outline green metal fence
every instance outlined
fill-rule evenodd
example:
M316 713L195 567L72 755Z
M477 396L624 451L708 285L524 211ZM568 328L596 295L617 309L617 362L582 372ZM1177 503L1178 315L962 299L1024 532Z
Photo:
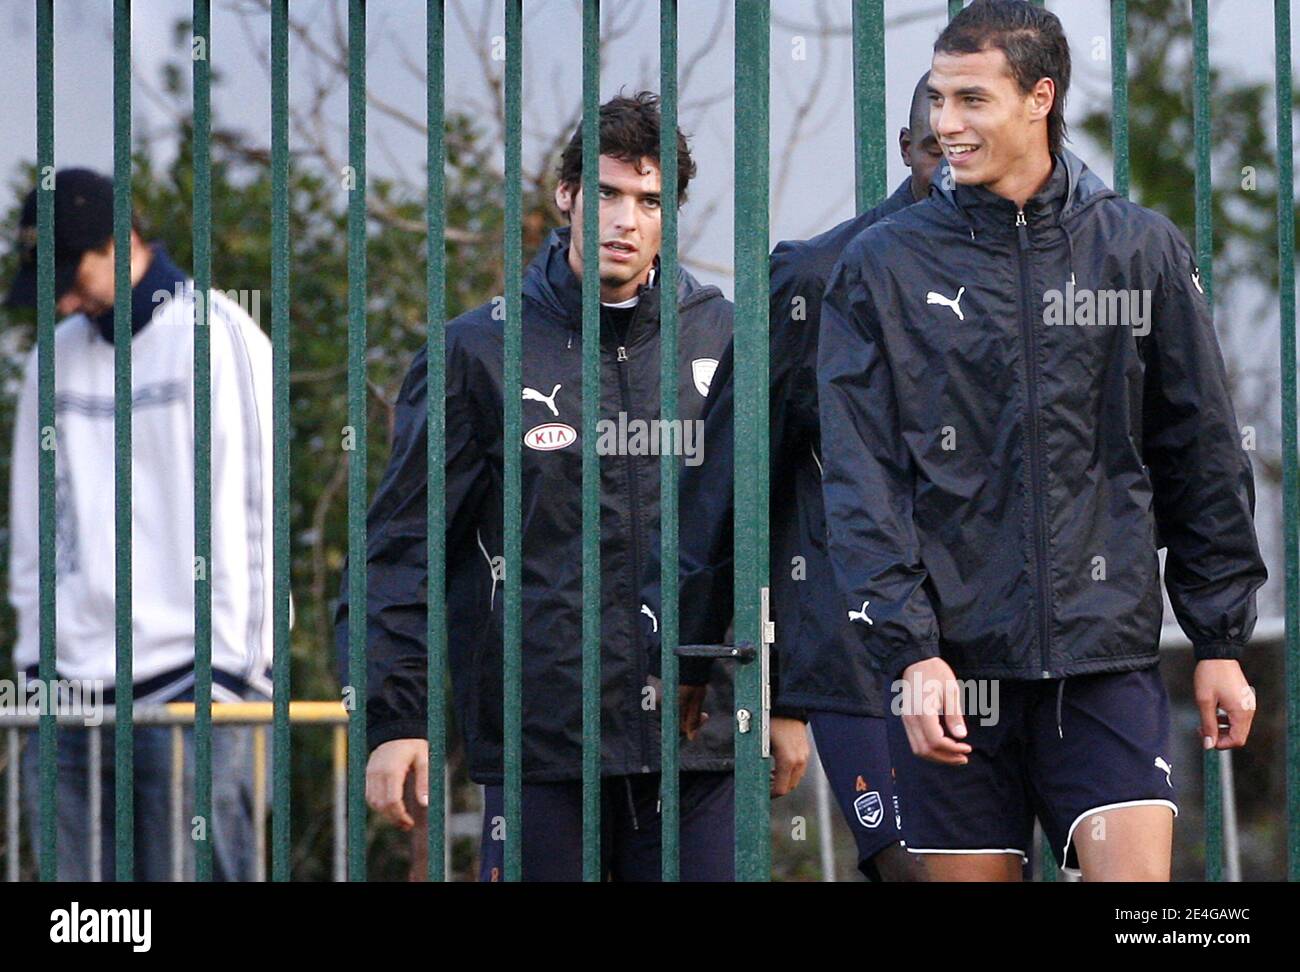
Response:
M1280 308L1283 458L1285 639L1287 730L1286 755L1287 779L1287 879L1300 881L1300 480L1298 476L1297 421L1294 185L1294 147L1292 137L1292 93L1290 0L1275 0L1275 76L1279 186L1278 203L1279 304Z
M38 366L39 370L38 419L42 430L54 428L54 312L53 193L38 193ZM39 456L40 614L40 641L39 678L50 686L55 678L55 585L54 454L44 449ZM37 96L38 170L44 176L54 173L53 32L53 0L37 3L38 89ZM44 713L39 728L41 827L40 840L41 880L54 880L56 872L54 858L56 834L54 815L56 774L55 751L57 729L54 712Z
M661 268L664 280L675 281L678 271L678 144L674 134L678 124L677 76L677 0L660 0L660 47L662 131L660 164L663 225ZM678 526L677 465L666 460L661 467L661 521L662 525L661 590L661 670L664 687L661 715L664 726L676 726L679 717L677 693L671 689L678 683L677 657L674 650L679 638L678 588L675 577L678 558ZM662 787L662 878L674 882L679 876L680 797L677 774L668 768L678 766L678 734L671 731L661 734ZM672 422L678 418L676 367L678 344L678 308L676 300L661 302L661 417ZM584 160L595 154L589 143L584 143ZM584 120L594 114L589 104L584 101ZM584 424L591 419L584 414Z
M771 874L767 775L769 0L735 0L736 639L758 646L758 664L737 667L735 732L737 877L764 881ZM447 654L443 517L445 434L445 0L427 0L428 736L429 741L428 878L445 880L445 763ZM290 879L288 0L271 0L272 339L274 458L273 879ZM1274 0L1279 190L1288 877L1300 880L1300 482L1297 479L1290 0ZM348 421L355 457L348 472L348 577L352 606L366 604L366 0L348 0ZM113 0L116 533L131 535L130 200L131 0ZM521 877L520 399L505 395L505 701L506 880ZM599 465L593 436L583 436L583 868L586 880L599 879ZM519 387L521 372L523 0L505 0L505 388ZM885 195L885 0L852 0L856 199L860 211ZM130 881L133 869L132 598L130 544L116 548L116 878ZM211 274L211 58L221 56L211 32L211 0L193 0L193 32L205 55L194 59L194 276L199 294L208 294ZM365 611L352 610L348 638L349 680L355 702L348 733L348 877L366 878ZM660 0L664 280L675 280L677 249L677 0ZM1207 294L1212 294L1212 224L1207 0L1190 0L1195 40L1196 249ZM662 719L672 727L677 721L676 460L665 454L662 463ZM198 302L195 321L195 554L202 564L211 555L209 373L206 299ZM211 588L209 571L196 569L196 815L211 814ZM38 193L38 420L42 429L54 428L53 192ZM40 679L55 680L54 451L40 452ZM584 207L583 428L595 428L600 376L596 206ZM42 177L54 171L54 0L36 0L37 162ZM595 198L599 97L600 0L583 0L582 61L585 198ZM1119 193L1129 192L1127 2L1111 0L1114 182ZM53 711L39 719L41 880L55 879L55 718ZM678 877L677 735L663 732L664 879ZM1222 820L1218 753L1205 756L1207 878L1222 877ZM674 300L662 307L662 417L676 419L677 312ZM210 841L198 841L197 878L211 878Z

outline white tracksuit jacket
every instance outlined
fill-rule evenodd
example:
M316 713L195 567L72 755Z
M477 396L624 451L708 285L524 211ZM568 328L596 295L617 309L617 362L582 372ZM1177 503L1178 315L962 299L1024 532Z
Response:
M164 698L176 694L192 680L194 645L194 505L193 282L187 279L181 299L164 300L132 341L133 426L132 543L133 672L138 702L141 683L165 681ZM272 523L271 348L267 337L237 303L216 292L211 311L212 656L215 699L229 699L246 684L270 693L266 675L272 652ZM115 675L114 348L87 317L78 313L56 326L56 564L57 672L62 679L103 679L110 689ZM19 616L15 668L35 667L39 659L38 412L36 351L28 359L16 417L11 484L10 598Z

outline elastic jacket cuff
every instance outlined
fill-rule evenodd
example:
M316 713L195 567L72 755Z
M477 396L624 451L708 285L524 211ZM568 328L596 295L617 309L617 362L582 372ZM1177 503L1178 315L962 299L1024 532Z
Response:
M1240 642L1226 641L1211 641L1193 644L1195 660L1230 659L1239 660L1244 654L1245 644Z
M891 656L885 669L891 681L900 678L903 671L912 664L931 658L940 657L938 641L913 645ZM890 685L886 684L884 687L887 693Z
M808 710L802 707L782 705L778 704L773 706L770 711L771 718L779 718L794 719L804 723L808 723Z
M405 719L369 725L367 736L367 743L370 751L387 742L399 739L427 739L427 721L423 719Z

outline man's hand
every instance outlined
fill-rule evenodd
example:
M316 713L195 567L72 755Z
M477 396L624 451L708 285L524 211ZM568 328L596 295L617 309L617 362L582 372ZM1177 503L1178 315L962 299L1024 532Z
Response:
M905 695L902 720L912 751L924 759L947 765L966 765L972 748L969 744L961 741L967 733L961 709L960 687L950 666L940 658L934 657L912 664L905 669L902 676Z
M428 765L429 753L427 739L395 739L380 745L370 755L366 772L366 800L370 808L404 831L411 830L415 822L408 812L404 798L404 790L407 777L413 770L415 774L415 797L421 807L428 807Z
M1231 659L1207 659L1196 663L1193 680L1194 696L1199 710L1204 749L1226 750L1244 746L1250 730L1256 707L1255 693L1247 681L1238 661ZM1218 712L1221 708L1227 715L1227 733L1222 732Z
M806 727L799 719L774 717L770 721L770 740L774 764L771 785L771 797L783 796L796 788L806 770L810 753Z
M702 710L707 686L678 685L678 699L680 731L685 735L688 741L693 741L697 733L709 719L708 713Z
M702 710L707 688L706 684L701 686L678 684L678 709L679 731L690 741L694 740L696 734L709 719L708 713ZM663 682L658 676L647 676L647 685L652 691L652 703L654 711L659 712L659 702L663 695Z

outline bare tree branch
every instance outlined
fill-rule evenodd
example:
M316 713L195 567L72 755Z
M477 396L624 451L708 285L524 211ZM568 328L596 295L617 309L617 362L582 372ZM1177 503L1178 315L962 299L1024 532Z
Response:
M812 33L822 36L852 36L852 24L819 26L810 25L786 18L774 12L771 17L773 25L798 34ZM913 9L885 20L885 27L897 27L911 23L947 17L947 7L941 3L918 9Z
M322 608L314 612L316 623L316 644L323 647L333 642L333 623L323 606L328 603L327 576L334 576L326 561L326 524L335 499L347 479L347 461L351 453L339 450L332 474L317 499L313 510L311 534L312 538L311 555L312 568L311 603Z
M679 93L689 87L695 72L708 54L714 50L730 9L730 4L718 3L714 23L708 32L704 34L702 44L683 61L679 62L678 79L678 87Z
M817 70L802 100L795 107L791 129L783 142L782 149L777 161L775 185L773 189L773 198L779 206L784 198L792 167L793 156L800 144L806 126L810 126L813 110L822 93L827 87L826 82L833 59L830 45L823 40L822 49L817 59L818 63ZM824 4L818 3L816 8L820 29L829 28ZM777 72L786 80L786 68L782 63Z

